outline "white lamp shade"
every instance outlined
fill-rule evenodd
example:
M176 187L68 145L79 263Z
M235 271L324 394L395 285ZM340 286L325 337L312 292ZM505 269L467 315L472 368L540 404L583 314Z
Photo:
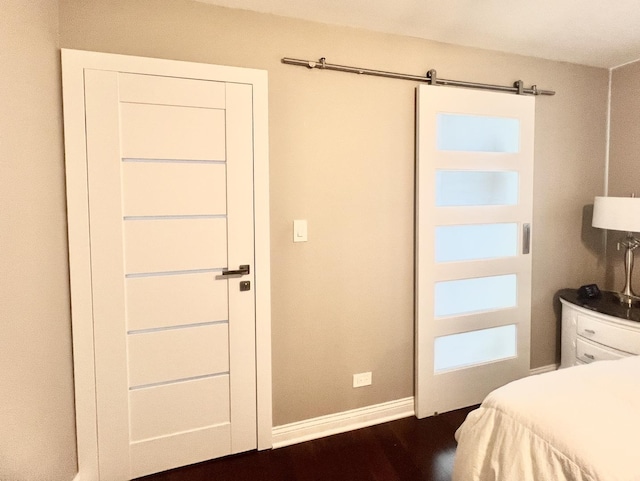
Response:
M611 230L615 230L629 232L640 232L640 198L630 197L595 197L592 225L594 227Z

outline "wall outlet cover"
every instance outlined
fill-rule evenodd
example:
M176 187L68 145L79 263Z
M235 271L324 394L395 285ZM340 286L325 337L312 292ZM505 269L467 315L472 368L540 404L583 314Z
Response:
M353 376L353 388L366 386L372 384L372 373L370 372L363 372L365 373L361 373L355 374Z

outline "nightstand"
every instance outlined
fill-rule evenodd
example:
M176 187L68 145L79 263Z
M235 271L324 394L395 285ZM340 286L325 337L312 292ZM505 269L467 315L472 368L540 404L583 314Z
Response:
M616 359L628 356L640 354L640 307L627 307L622 305L612 292L603 291L600 297L593 299L587 299L579 297L576 289L563 289L558 293L562 304L561 361L561 368L608 359Z

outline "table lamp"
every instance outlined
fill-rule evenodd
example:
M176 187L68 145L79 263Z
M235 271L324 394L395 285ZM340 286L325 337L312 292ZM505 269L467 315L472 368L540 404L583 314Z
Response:
M592 223L593 227L610 230L623 231L627 233L625 239L617 244L619 250L621 245L626 248L625 255L625 284L623 290L617 294L620 302L629 306L640 301L640 297L636 296L631 287L631 282L634 259L634 251L640 244L640 240L634 236L632 232L640 232L640 198L632 197L595 197Z

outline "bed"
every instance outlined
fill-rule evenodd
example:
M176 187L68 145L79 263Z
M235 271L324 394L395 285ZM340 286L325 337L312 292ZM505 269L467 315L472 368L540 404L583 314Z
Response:
M515 381L489 394L478 409L471 412L455 434L458 443L452 481L640 481L640 355L622 359L572 367Z

